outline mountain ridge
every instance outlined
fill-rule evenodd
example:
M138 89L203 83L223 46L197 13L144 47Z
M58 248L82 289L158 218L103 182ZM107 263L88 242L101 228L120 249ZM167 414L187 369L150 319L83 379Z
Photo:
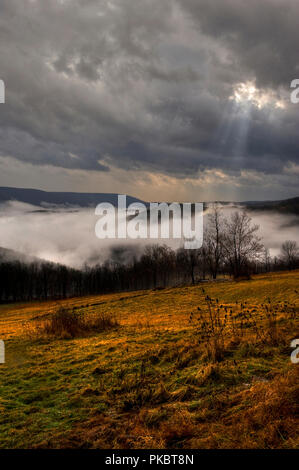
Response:
M114 193L91 193L69 192L52 192L35 189L8 187L0 187L0 204L11 201L16 201L25 203L44 208L49 206L76 207L94 207L98 204L104 202L117 206L118 199L118 194ZM232 204L240 206L253 211L274 211L282 213L299 215L299 197L295 197L280 200L250 201L221 201L221 204L226 205ZM137 202L148 205L149 203L137 198L127 195L127 205Z
M24 188L4 187L0 187L0 203L15 201L21 202L37 206L44 207L48 205L57 206L91 207L94 207L98 204L103 202L110 203L116 206L118 194L112 193L88 193L66 192L50 192L41 190ZM127 196L127 204L138 202L146 203L137 198L131 196Z

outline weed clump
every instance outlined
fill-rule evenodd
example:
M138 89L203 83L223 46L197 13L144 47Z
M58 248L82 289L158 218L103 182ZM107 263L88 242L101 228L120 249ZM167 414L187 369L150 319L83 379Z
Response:
M69 339L79 337L87 333L96 332L103 332L115 328L119 325L116 319L104 313L101 313L90 318L86 317L81 313L76 313L74 309L70 309L66 307L59 307L55 313L53 314L46 320L37 325L36 332L40 336L53 337L63 339Z
M221 304L218 299L213 299L202 290L204 296L204 300L202 304L202 308L198 307L197 312L190 312L189 323L195 324L195 330L199 344L204 344L206 351L208 360L214 363L222 361L227 355L230 349L240 346L245 357L257 355L257 346L262 346L264 354L268 346L277 347L284 343L279 327L282 322L294 322L297 313L296 306L291 304L287 301L275 304L269 297L262 305L249 307L247 302L240 302L236 301L234 304L226 305Z

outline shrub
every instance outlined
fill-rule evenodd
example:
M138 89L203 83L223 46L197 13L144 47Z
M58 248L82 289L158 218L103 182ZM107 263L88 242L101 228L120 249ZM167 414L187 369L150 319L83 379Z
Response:
M96 332L102 332L117 327L118 323L116 319L102 312L99 314L92 317L86 317L81 313L76 313L76 311L67 307L59 307L57 311L48 319L37 326L37 332L41 335L59 337L57 338L67 339L74 338L93 331Z
M198 312L191 312L189 319L190 323L194 322L195 328L199 343L205 346L208 359L215 363L221 361L228 354L230 349L236 347L242 342L249 342L266 346L277 346L284 343L284 339L279 332L278 326L281 321L293 321L296 315L296 306L287 302L275 304L269 299L263 305L250 307L246 302L237 302L232 305L224 305L220 303L218 299L213 299L202 289L204 296L204 300L202 303L202 308L198 307Z
M197 332L199 336L199 341L206 344L207 352L209 357L214 363L222 360L225 347L224 339L225 335L225 331L227 324L227 318L221 318L220 310L217 299L216 303L207 295L205 299L207 307L207 316L202 313L200 308L198 308L198 319Z

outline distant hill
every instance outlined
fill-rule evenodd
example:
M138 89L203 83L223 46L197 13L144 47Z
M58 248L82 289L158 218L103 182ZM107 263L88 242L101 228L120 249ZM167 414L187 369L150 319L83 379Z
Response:
M294 198L286 199L287 200L265 201L244 201L240 202L234 201L214 201L224 206L242 207L249 210L254 211L271 211L283 214L299 215L299 196ZM205 207L208 207L212 202L207 203Z
M289 199L276 201L249 201L241 203L241 205L245 205L247 209L258 211L274 211L279 213L299 215L299 197Z
M94 207L98 204L104 202L110 203L116 206L118 199L117 200L118 195L113 193L86 193L64 192L48 192L39 190L31 189L0 187L0 202L17 201L37 206L45 207L46 206L63 206L86 207ZM144 202L136 198L127 195L127 203L130 204L136 202Z
M103 202L107 202L117 206L118 199L118 194L112 193L86 193L64 192L49 192L32 189L28 189L4 187L0 187L0 204L9 201L17 201L44 208L47 207L63 206L72 207L96 207L96 205ZM274 211L280 213L299 215L299 197L289 199L274 201L251 201L239 202L235 201L229 202L220 202L225 205L232 204L245 207L250 210L259 211ZM143 201L128 195L127 200L128 205L135 202L140 202L147 204Z

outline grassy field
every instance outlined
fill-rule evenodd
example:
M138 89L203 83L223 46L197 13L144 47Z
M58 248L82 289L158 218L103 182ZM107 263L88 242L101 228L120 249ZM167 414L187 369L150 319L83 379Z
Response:
M6 344L6 363L0 366L0 448L7 448L187 448L298 448L298 366L290 362L291 340L299 337L298 319L299 303L298 289L299 271L256 276L251 281L206 283L198 286L78 298L65 301L7 305L0 306L0 337ZM44 335L42 325L49 320L59 306L75 309L75 313L87 319L103 315L116 317L118 325L102 332L92 331L73 337ZM211 314L218 318L223 328L209 323ZM212 356L216 340L219 354Z

